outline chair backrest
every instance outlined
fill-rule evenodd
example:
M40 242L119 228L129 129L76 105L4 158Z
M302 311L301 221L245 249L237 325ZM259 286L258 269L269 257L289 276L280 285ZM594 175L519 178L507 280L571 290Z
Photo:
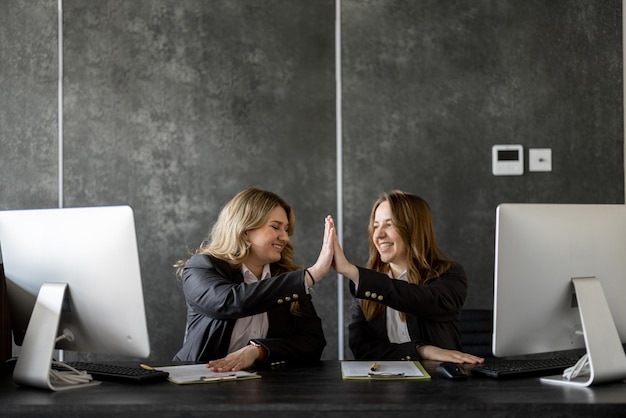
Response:
M461 336L461 342L463 347L463 351L472 354L483 357L493 357L492 348L493 311L486 309L466 309L461 312L460 318Z

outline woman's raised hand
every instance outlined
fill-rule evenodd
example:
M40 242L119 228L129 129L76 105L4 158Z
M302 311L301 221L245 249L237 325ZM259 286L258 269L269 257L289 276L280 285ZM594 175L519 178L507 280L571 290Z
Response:
M330 270L333 262L335 239L336 236L334 222L332 217L329 215L325 218L325 222L322 246L316 263L308 269L314 280L317 282L326 276Z
M333 267L339 274L343 275L351 280L356 284L358 284L359 276L359 272L357 267L351 263L349 261L346 257L340 244L338 238L335 233L333 237L334 241L334 252Z

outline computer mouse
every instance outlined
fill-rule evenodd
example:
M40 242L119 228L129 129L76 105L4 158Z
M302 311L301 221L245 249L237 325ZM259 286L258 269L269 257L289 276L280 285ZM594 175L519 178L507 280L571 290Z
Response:
M469 375L463 366L459 364L451 362L442 362L436 367L436 371L438 375L444 378L451 379L466 379Z

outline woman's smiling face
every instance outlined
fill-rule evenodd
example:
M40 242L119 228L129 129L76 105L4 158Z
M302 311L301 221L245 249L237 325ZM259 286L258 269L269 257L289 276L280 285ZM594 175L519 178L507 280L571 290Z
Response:
M284 248L289 242L288 226L289 226L287 214L284 208L280 206L276 206L273 210L269 212L267 220L263 225L258 228L246 231L246 236L251 245L248 256L244 262L250 269L254 266L261 266L281 260L281 254Z
M405 270L407 265L406 252L407 247L394 224L389 202L385 201L378 206L375 212L373 230L373 241L379 253L382 262L392 265L392 270L401 272Z

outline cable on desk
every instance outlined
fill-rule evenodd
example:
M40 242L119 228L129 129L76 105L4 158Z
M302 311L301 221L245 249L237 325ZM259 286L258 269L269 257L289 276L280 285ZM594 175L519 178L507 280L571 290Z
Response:
M51 382L59 382L67 384L82 384L91 382L93 378L90 374L85 371L81 371L62 362L56 361L53 360L51 364L57 367L57 369L51 366L49 374ZM74 336L70 330L64 329L62 334L56 338L55 342L58 342L62 340L74 341ZM63 368L67 370L58 370Z
M64 363L56 361L52 361L52 365L58 368L64 368L68 370L58 370L51 367L49 375L52 382L61 382L67 384L81 384L91 382L94 378L87 372L78 370Z
M564 370L563 374L563 378L570 380L577 378L575 377L590 376L590 363L589 359L588 354L584 354L578 361L575 365Z

